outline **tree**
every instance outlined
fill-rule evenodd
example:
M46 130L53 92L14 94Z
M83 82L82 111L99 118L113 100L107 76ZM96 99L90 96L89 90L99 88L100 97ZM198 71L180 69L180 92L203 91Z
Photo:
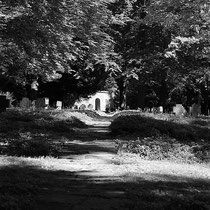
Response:
M83 72L91 69L95 72L95 65L103 65L102 71L115 71L117 66L113 60L113 41L111 36L106 33L110 20L111 14L107 8L108 1L88 0L83 1L63 0L59 1L51 0L36 0L38 1L28 0L24 1L20 0L2 0L1 3L5 7L1 7L0 25L1 29L0 42L3 47L1 48L0 75L7 76L8 80L12 76L17 83L21 83L27 80L28 75L39 75L45 82L58 79L56 71L68 73L73 75L75 79L84 76Z
M209 41L208 25L209 25L209 1L183 1L179 0L175 1L167 1L163 0L159 1L152 0L143 2L139 1L123 1L121 9L113 10L121 13L125 21L125 13L127 18L125 22L119 26L114 28L120 38L114 50L118 50L120 55L120 64L122 73L116 77L119 86L124 95L129 95L132 91L129 90L129 84L143 90L145 85L150 89L156 92L158 95L160 105L166 105L172 91L176 87L178 88L188 86L190 80L193 76L198 78L202 75L205 76L206 69L209 65L208 55ZM173 57L173 52L169 50L171 43L180 37L189 41L182 44L176 52L177 56ZM191 42L190 40L198 40L198 42ZM171 52L172 56L168 56ZM117 1L119 5L121 3ZM136 78L136 80L131 78Z
M2 1L7 7L6 11L1 11L4 15L2 18L6 26L2 29L1 38L6 44L6 52L11 45L13 54L21 54L26 65L24 73L43 74L43 75L53 73L57 69L61 71L70 72L75 70L71 68L72 63L85 59L88 64L93 62L108 63L109 56L112 45L111 37L106 34L104 29L107 25L109 20L109 16L105 1L92 1L88 0L84 1L74 1L70 0L66 1L43 0L33 1L32 0L24 1L20 0L16 1ZM10 76L10 74L6 59L2 59L2 63L5 67L4 71L7 71ZM13 59L11 63L16 63ZM9 12L9 16L5 14Z
M154 73L150 70L152 65L154 68L155 59L163 57L164 51L168 46L171 40L170 31L164 30L163 26L159 25L156 23L150 25L143 21L147 15L145 9L149 2L147 1L116 1L113 5L112 11L116 21L112 24L112 35L115 41L115 50L118 54L116 61L121 68L121 72L115 76L116 81L118 85L119 91L119 105L121 108L125 108L127 103L126 96L129 95L129 84L132 80L132 84L136 79L139 84L139 89L143 89L145 83L149 85L154 82L151 77Z

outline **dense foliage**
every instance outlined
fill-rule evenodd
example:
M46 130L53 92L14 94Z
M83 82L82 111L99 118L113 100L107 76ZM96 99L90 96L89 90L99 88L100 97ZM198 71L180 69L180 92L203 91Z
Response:
M163 105L165 109L170 103L182 103L186 106L190 106L200 94L203 98L202 104L208 109L210 102L208 97L209 91L209 27L210 19L209 15L210 5L207 0L172 0L168 1L164 0L157 1L153 0L105 0L83 1L63 0L58 2L53 0L26 1L0 0L0 28L1 32L0 39L0 77L7 81L0 88L4 90L10 90L17 95L24 95L24 87L22 92L16 93L15 89L22 89L17 85L30 83L31 75L38 75L42 84L41 93L52 96L51 86L57 87L55 99L66 100L70 98L73 102L80 94L87 95L108 86L115 95L116 106L123 108L128 106L132 108L156 106Z
M60 78L62 73L66 73L71 74L75 80L85 77L86 80L84 71L108 71L112 65L113 44L112 39L106 32L110 19L111 13L107 10L106 1L74 1L70 0L66 1L55 1L51 0L45 1L41 0L37 1L1 1L0 18L1 33L0 38L1 49L0 70L0 76L12 83L24 83L30 82L31 75L36 75L40 77L43 82L51 81ZM5 85L0 85L6 89Z
M119 63L122 73L115 78L118 85L119 97L119 106L123 108L127 106L133 108L155 106L161 105L165 107L170 103L183 103L187 106L191 105L194 97L200 92L203 96L206 104L208 102L204 95L208 90L204 87L206 84L206 74L208 77L209 57L209 5L208 1L163 1L137 1L115 1L112 9L117 16L121 16L125 19L124 24L114 25L115 29L115 49L119 54Z

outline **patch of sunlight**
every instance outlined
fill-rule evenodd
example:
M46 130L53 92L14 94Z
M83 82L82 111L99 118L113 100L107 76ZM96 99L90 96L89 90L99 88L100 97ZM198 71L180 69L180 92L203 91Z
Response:
M82 172L81 176L82 175L87 177L91 180L94 180L97 176L99 179L103 179L103 177L108 177L104 179L127 181L132 182L136 182L141 179L155 182L158 181L168 182L166 181L175 182L188 182L189 179L204 180L210 181L210 168L204 165L194 164L185 164L175 163L168 161L152 161L136 159L133 163L131 160L125 161L124 160L124 164L115 164L112 160L116 158L113 154L105 153L92 153L94 154L78 155L74 156L70 159L61 159L50 157L31 158L29 157L16 157L0 156L0 168L2 167L15 166L24 167L28 166L33 167L40 168L44 170L57 171L67 171L79 173Z
M160 181L172 181L176 182L181 180L184 181L183 177L185 177L185 180L190 179L197 179L210 180L210 167L206 166L207 165L196 164L192 164L176 163L168 161L153 161L141 160L137 162L132 164L126 164L122 165L127 171L127 176L125 173L124 176L135 177L145 177L143 178L147 180Z

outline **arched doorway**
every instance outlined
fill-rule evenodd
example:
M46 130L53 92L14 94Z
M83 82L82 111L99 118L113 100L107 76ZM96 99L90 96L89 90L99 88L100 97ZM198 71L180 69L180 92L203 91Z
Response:
M101 109L100 104L100 100L101 99L97 98L95 100L95 110L100 110Z

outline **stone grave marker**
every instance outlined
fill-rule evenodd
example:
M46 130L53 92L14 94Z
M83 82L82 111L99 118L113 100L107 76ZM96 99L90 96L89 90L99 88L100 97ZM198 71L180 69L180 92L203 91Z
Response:
M35 101L35 105L36 109L42 109L44 107L44 103L43 98L39 98Z
M186 114L186 110L183 106L182 104L175 104L177 105L173 107L173 112L176 116L180 116L180 117L185 115Z
M29 99L30 98L23 97L21 101L20 102L20 108L25 109L29 109L31 107L31 103Z
M194 103L191 108L190 111L191 116L194 117L198 117L198 116L201 112L201 106L198 104Z
M45 105L45 109L47 109L49 106L49 98L44 98Z
M81 110L85 110L86 109L86 105L85 104L81 104L79 108Z
M89 110L93 110L93 105L91 104L89 104L88 107Z
M57 110L61 110L62 108L62 101L57 101L56 104L56 108Z
M49 105L49 98L38 98L35 103L36 109L48 109Z
M163 106L159 106L157 111L159 112L157 113L163 113Z

